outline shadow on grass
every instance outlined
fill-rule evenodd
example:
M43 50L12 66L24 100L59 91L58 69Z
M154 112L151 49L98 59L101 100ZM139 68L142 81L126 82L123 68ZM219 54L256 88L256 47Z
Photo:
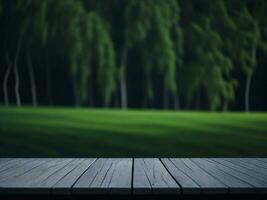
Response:
M3 116L0 120L0 156L3 157L267 157L267 150L266 146L267 142L266 125L263 121L249 122L243 125L243 120L234 122L231 118L228 121L203 119L191 117L175 116L171 117L167 115L160 116L148 115L142 115L142 117L117 113L113 116L104 114L99 111L87 113L74 111L70 113L51 111L42 113L35 111L30 113L22 111L17 112L2 112Z

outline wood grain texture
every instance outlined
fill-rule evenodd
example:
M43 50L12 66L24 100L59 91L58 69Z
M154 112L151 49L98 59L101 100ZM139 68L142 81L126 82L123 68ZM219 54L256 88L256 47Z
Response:
M240 159L230 158L226 158L226 160L231 162L235 164L251 170L262 174L267 175L267 169L252 163L248 162L244 161L246 160Z
M249 176L251 176L257 179L259 179L264 182L267 182L267 175L259 172L258 171L254 171L248 168L246 168L242 165L238 165L225 159L216 158L212 159L209 159L216 162L227 167L231 168L232 170L236 170L240 172L244 173Z
M254 187L254 190L258 190L260 192L266 192L267 187L267 183L264 181L254 177L248 174L242 172L235 169L230 168L224 165L217 163L213 162L215 161L208 160L208 162L213 163L216 167L217 168L222 171L250 185Z
M5 163L13 159L11 158L1 158L0 161L0 166Z
M61 177L61 178L53 187L52 193L57 194L69 194L71 193L71 189L72 187L83 173L89 168L96 159L94 158L90 158L92 159L81 159L75 166L69 167L68 168L64 176Z
M7 193L29 193L48 194L50 191L50 187L45 184L47 179L51 176L53 176L53 173L60 169L64 166L69 162L72 160L70 159L39 159L40 162L45 161L40 165L39 166L20 175L19 176L11 177L10 178L0 182L0 186L2 190L3 191Z
M73 193L100 194L107 194L111 193L122 194L131 194L132 166L132 159L128 158L119 158L111 159L99 158L94 162L78 180L74 185L72 189Z
M183 193L188 194L196 194L201 193L201 188L199 184L193 179L192 179L190 175L188 176L186 172L187 169L184 168L183 165L181 167L181 163L177 162L174 162L173 159L163 158L162 157L162 161L165 166L175 179L181 186L183 190Z
M199 166L195 163L193 162L189 159L170 159L176 167L193 180L200 187L201 191L201 193L227 193L228 191L228 187L223 183L215 177L209 173L209 171Z
M122 194L130 195L151 194L172 194L176 195L199 194L224 194L233 193L244 194L248 193L259 194L263 193L267 194L267 158L160 158L138 158L134 159L130 158L47 158L0 158L0 193L37 194Z
M27 162L24 163L14 168L7 170L6 170L1 173L0 174L0 181L4 181L9 179L17 177L26 173L29 171L30 171L36 167L37 167L41 164L45 162L45 160L39 159L27 159Z
M244 193L248 193L255 192L255 190L252 185L236 177L229 173L228 173L230 169L231 172L231 169L222 167L222 166L217 165L217 163L214 163L208 159L190 159L194 162L209 173L211 175L228 187L228 192L231 193L240 193L240 192ZM224 170L221 169L224 168Z
M172 177L162 164L159 159L155 158L147 158L143 159L141 158L139 159L135 159L134 162L134 166L133 193L136 194L157 194L161 193L170 194L179 194L180 192L180 188L179 186Z

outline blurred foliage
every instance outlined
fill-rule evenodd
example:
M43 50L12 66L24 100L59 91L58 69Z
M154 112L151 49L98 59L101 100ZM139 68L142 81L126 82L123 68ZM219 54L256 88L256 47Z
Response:
M231 104L236 101L236 92L238 84L245 78L246 82L241 90L246 91L247 102L250 95L250 82L258 65L259 55L267 55L267 1L236 0L233 4L231 0L201 0L197 1L175 0L44 0L0 0L1 40L2 44L0 53L5 55L7 51L12 55L10 59L14 60L21 38L22 48L18 63L21 76L26 76L21 73L25 67L25 50L28 51L34 67L33 73L48 67L59 77L68 75L68 81L72 86L72 90L75 105L108 106L122 104L121 94L131 97L139 95L144 103L139 106L169 108L174 107L216 110L227 110ZM9 79L7 62L3 59L0 64L6 67L2 77ZM132 91L136 86L143 92L137 94ZM133 78L138 77L138 86L132 83ZM49 73L45 79L51 82ZM22 88L23 94L28 89ZM121 89L124 82L125 90ZM57 84L54 82L49 85Z

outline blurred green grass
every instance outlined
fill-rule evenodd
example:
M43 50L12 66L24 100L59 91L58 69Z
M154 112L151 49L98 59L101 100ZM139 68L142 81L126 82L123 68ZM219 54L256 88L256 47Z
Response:
M267 113L220 113L198 112L152 111L140 111L132 110L128 111L97 109L47 108L49 107L38 108L24 107L18 109L14 107L4 107L0 106L0 157L267 157Z

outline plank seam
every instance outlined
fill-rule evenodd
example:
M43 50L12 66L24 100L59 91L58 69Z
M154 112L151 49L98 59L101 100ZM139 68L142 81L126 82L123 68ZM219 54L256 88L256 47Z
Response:
M72 192L74 186L77 182L82 176L90 167L91 166L93 166L91 165L97 161L95 160L99 160L97 159L96 159L90 164L89 165L80 175L79 177L78 175L78 177L71 186L70 189L72 194L73 190Z
M196 181L194 180L196 179L194 179L186 173L185 174L184 170L179 169L175 163L174 163L172 159L167 159L171 162L169 163L172 163L175 168L184 175L188 178L198 186L200 187L198 188L202 188L200 184Z
M169 174L179 187L181 192L181 196L182 195L184 194L182 185L177 181L169 170L164 164L164 163L161 159L160 157L159 160Z
M85 159L81 162L67 173L59 179L56 183L52 185L52 188L56 187L54 186L56 185L63 179L76 169L79 165L86 161Z
M67 166L73 159L72 158L69 162L65 163L61 162L57 163L59 165L63 163L63 166L58 169L57 170L53 172L44 179L40 181L41 185L43 183L59 171ZM52 186L48 187L50 186L47 186L49 196L50 195L52 195Z

